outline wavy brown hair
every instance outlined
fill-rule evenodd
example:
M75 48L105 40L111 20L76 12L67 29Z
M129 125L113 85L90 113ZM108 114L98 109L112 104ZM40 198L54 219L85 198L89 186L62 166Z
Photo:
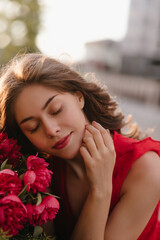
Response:
M114 98L112 98L105 87L92 81L88 81L78 73L68 66L55 59L36 53L38 54L28 54L17 56L7 65L1 70L0 85L0 119L1 129L7 133L9 137L13 137L17 139L19 144L22 145L23 152L35 153L36 149L34 147L24 135L21 131L16 121L14 111L14 104L16 99L22 90L28 85L39 84L44 86L51 87L58 91L72 93L79 91L83 94L85 101L84 112L91 123L94 120L100 123L105 128L110 130L111 132L116 131L122 134L121 129L126 125L123 114L118 109L118 105ZM135 126L131 126L130 130L129 137L138 138L139 134L138 128Z

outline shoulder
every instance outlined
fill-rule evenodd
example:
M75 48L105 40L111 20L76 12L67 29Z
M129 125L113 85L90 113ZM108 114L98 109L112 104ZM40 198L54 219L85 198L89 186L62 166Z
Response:
M157 153L152 151L149 151L145 153L134 162L132 168L131 166L130 175L136 176L140 178L147 179L152 179L158 182L160 186L160 158Z
M135 161L130 169L126 178L123 184L121 192L123 194L129 191L136 189L141 189L142 192L146 191L152 193L155 197L160 198L160 158L157 153L152 151L148 151L140 157Z
M117 236L120 236L120 239L126 239L126 235L131 239L139 239L138 236L145 230L144 234L142 234L142 238L145 239L145 234L149 235L154 233L156 226L157 217L158 213L158 203L160 199L160 159L157 153L153 151L147 151L134 161L122 185L120 195L120 199L113 210L108 220L113 224L107 225L108 229L107 229L109 233L114 232L114 228L118 229L114 235L115 235L114 239L117 239ZM146 224L149 223L149 225Z

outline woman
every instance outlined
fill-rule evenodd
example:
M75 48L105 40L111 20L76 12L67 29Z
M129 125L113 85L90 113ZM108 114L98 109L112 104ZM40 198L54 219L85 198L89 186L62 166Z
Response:
M9 136L17 139L22 148L22 152L33 153L40 152L48 155L54 172L53 181L53 189L55 194L61 197L61 209L55 220L55 231L58 239L89 240L87 239L110 240L160 239L158 215L160 192L160 143L149 138L139 141L139 133L137 128L131 130L127 137L122 134L122 130L126 125L122 113L117 110L117 103L110 96L106 89L93 82L89 82L67 66L53 59L40 54L27 54L16 58L2 71L0 91L1 127Z

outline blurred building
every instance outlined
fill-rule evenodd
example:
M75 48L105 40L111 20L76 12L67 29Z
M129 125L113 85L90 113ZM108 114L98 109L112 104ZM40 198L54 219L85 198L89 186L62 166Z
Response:
M160 140L160 58L160 0L130 0L130 10L127 33L125 39L120 42L111 41L106 39L102 41L90 42L86 44L86 63L84 66L89 69L89 71L94 72L101 81L106 84L112 95L117 97L119 104L124 114L132 114L133 118L139 125L143 132L144 131L149 130L148 134L152 136L155 139Z
M115 71L120 71L121 67L121 53L120 55L121 49L121 43L110 40L100 40L102 41L98 41L86 43L86 59L87 63L97 67L99 68L112 69Z
M124 43L123 53L127 55L128 56L139 56L147 58L154 58L158 55L160 55L160 1L158 0L131 0L130 7L130 11L128 25L128 29Z
M120 42L110 41L112 40L105 40L96 42L86 43L86 57L87 61L92 62L97 62L101 67L103 66L115 71L119 70L117 71L124 73L143 76L152 77L160 79L160 0L131 0L130 5L130 10L128 24L128 28L126 36L124 40Z
M150 76L154 76L159 78L160 74L160 0L131 0L130 7L130 11L128 24L128 28L126 36L122 44L122 72L124 72L141 75Z

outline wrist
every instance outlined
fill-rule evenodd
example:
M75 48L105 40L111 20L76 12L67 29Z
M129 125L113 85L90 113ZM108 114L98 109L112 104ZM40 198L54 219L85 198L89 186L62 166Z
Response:
M109 185L111 186L109 186L104 190L98 189L100 188L92 187L90 188L89 195L93 198L99 200L109 200L107 199L111 198L112 192L112 184Z

